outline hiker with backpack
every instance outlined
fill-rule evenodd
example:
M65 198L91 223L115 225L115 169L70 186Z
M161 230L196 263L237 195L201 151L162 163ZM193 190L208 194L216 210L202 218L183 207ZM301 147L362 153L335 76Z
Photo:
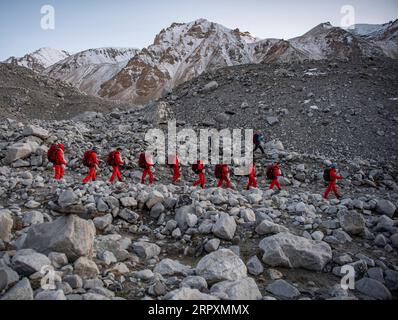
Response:
M48 159L49 162L53 164L54 172L54 179L56 180L60 180L63 178L65 171L64 166L68 165L67 164L64 158L64 153L63 153L65 149L63 144L59 143L61 144L53 144L48 151L47 155Z
M97 158L97 150L94 146L92 149L85 152L83 159L83 165L89 169L88 175L82 180L83 184L84 184L88 183L91 179L91 181L96 181L96 169L99 164L99 162Z
M173 173L172 183L175 184L178 182L181 177L181 175L179 161L178 155L170 155L168 159L168 164L171 169L172 169Z
M192 165L192 171L196 174L198 175L198 180L193 183L193 185L194 187L201 186L203 190L204 188L205 190L205 177L204 170L205 168L203 162L200 160L198 160L197 163Z
M344 178L338 175L337 174L337 164L333 164L324 170L324 180L329 183L326 191L324 195L324 199L328 199L328 197L331 191L333 191L337 199L341 198L337 190L336 182L337 180L341 180Z
M258 186L256 178L256 166L255 162L254 162L250 164L248 169L249 175L249 180L247 188L247 190L250 190L251 187L256 188L258 188Z
M253 137L253 142L255 146L253 153L260 149L263 155L265 154L264 148L262 146L262 142L264 141L264 137L263 135L259 133L255 133Z
M123 179L120 169L120 166L125 164L124 163L121 158L121 154L122 148L117 148L117 149L113 151L108 154L107 164L112 167L112 175L109 181L111 183L113 183L116 178L116 176L121 183Z
M143 171L141 180L141 184L145 184L145 180L147 175L149 175L149 184L152 185L154 181L154 176L151 169L153 166L152 156L148 155L145 153L141 153L139 159L139 167L144 170Z
M268 166L267 170L266 175L269 180L271 180L270 188L268 189L273 190L275 186L276 186L279 191L282 189L278 180L278 177L282 176L281 172L279 168L279 164L280 163L276 162L275 163L269 166Z
M217 164L215 168L215 175L217 179L219 179L218 183L217 188L219 188L223 186L224 182L226 183L226 188L231 188L231 182L229 178L229 169L228 165L224 164Z

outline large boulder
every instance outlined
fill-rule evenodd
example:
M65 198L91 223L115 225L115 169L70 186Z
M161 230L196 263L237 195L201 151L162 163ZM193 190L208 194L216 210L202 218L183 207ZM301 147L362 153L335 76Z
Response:
M324 267L332 258L332 251L330 246L324 242L310 240L306 238L293 235L289 233L279 233L279 234L263 239L258 246L265 252L262 259L265 264L275 267L278 266L292 268L302 268L315 271L321 271Z
M33 300L33 291L30 284L29 280L27 278L23 278L22 280L17 283L17 284L4 294L4 296L0 299L3 300L23 301L26 300Z
M31 248L39 252L47 254L51 252L56 252L65 253L71 263L83 256L91 257L93 253L93 247L96 230L94 224L91 220L87 221L73 215L68 215L57 219L53 222L35 225L28 230L27 236L23 244L23 248Z
M6 210L0 210L0 240L4 241L5 242L9 242L11 239L11 233L13 225L13 220L10 211L5 209Z
M385 200L377 200L376 210L379 214L386 215L390 217L393 217L395 212L397 208L396 207L391 201Z
M235 234L235 233L237 226L234 218L228 214L226 213L221 213L219 218L215 224L214 225L212 231L214 235L222 239L227 240L232 240Z
M226 281L220 282L214 285L211 289L210 293L214 295L222 298L224 297L229 300L258 300L262 298L262 296L255 281L251 278L248 277L233 281Z
M196 270L196 274L205 278L208 283L211 284L222 281L228 280L232 280L232 281L247 277L247 268L243 262L235 253L228 249L221 249L206 256L201 259L197 265Z
M17 254L13 257L12 262L13 269L20 274L25 276L29 276L36 272L40 272L44 266L51 266L51 261L44 254L38 253L33 250L29 249L24 249L26 250L21 250L17 252Z
M24 159L30 156L31 154L36 152L39 147L39 145L35 142L25 142L27 143L18 142L8 147L7 153L4 162L7 166L8 165L20 159Z
M38 137L42 139L47 139L49 136L49 132L43 128L32 125L29 125L23 130L22 135L27 136L34 136Z
M261 235L277 234L283 232L287 232L290 230L285 227L280 225L279 225L267 220L263 220L256 228L255 232Z
M345 210L343 212L339 213L339 218L340 224L344 231L352 235L359 235L365 232L366 226L366 222L364 218L360 213L353 211L350 212Z
M389 290L380 282L376 280L368 278L362 278L362 279L356 282L355 286L356 290L369 297L380 300L391 300L392 296Z

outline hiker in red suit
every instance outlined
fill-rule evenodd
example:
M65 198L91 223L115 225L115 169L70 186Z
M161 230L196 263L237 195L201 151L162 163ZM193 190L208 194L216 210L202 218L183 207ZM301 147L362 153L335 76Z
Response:
M149 175L149 184L152 185L154 181L154 176L151 169L153 166L152 156L148 155L145 153L141 153L139 160L139 166L142 170L143 168L143 172L141 180L141 184L145 184L145 180L147 175Z
M328 197L331 191L333 191L337 199L341 198L340 197L336 186L336 182L337 180L341 180L344 178L338 175L337 174L337 170L336 172L337 166L336 164L332 164L328 170L329 170L329 183L326 191L324 195L324 199L328 199Z
M229 169L228 165L224 164L220 165L217 165L216 168L216 176L219 180L217 187L218 188L222 187L225 181L226 185L226 188L231 188L231 182L229 178Z
M253 164L250 164L248 170L249 168L249 181L248 183L247 190L250 190L251 187L255 188L259 187L258 186L256 178L256 168L255 163L251 163Z
M91 150L87 151L84 155L83 161L83 165L89 168L89 171L87 176L83 179L83 183L85 184L89 182L90 180L92 181L96 181L96 171L97 167L99 164L99 162L97 158L97 150L94 146Z
M172 168L173 172L173 178L172 183L175 184L180 180L181 176L180 168L179 163L179 159L177 155L174 155L169 157L170 163L170 167Z
M60 180L63 178L65 171L64 166L68 165L67 164L64 158L64 153L63 153L65 149L63 144L59 143L61 144L53 144L50 148L48 152L48 160L53 164L54 172L54 179L56 180Z
M193 171L197 174L199 179L193 183L194 188L195 187L200 185L203 188L201 189L205 189L205 180L204 167L205 169L203 162L200 160L198 160L197 163L192 166Z
M271 181L270 187L269 189L273 190L275 185L280 192L281 188L278 178L279 177L282 175L280 170L279 167L279 163L275 163L267 169L267 176Z
M121 153L122 149L118 148L117 150L111 152L108 156L107 165L112 166L113 172L112 170L112 175L109 181L111 183L113 183L116 178L116 176L121 183L123 180L123 178L120 170L120 166L124 165L124 163L121 158Z

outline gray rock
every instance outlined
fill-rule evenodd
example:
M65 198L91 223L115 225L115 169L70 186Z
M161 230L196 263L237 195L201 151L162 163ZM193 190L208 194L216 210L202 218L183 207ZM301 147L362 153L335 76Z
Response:
M324 267L332 258L332 251L330 247L327 243L314 241L301 237L295 236L289 233L278 233L280 234L263 239L259 245L264 252L263 259L262 257L263 262L273 267L277 266L293 268L302 268L315 271L321 271Z
M44 254L38 253L33 250L29 249L24 249L26 250L21 250L17 252L17 254L13 257L12 262L12 267L15 271L24 276L29 276L36 272L40 272L44 266L51 266L51 261Z
M164 259L157 264L152 272L160 274L164 276L183 275L187 275L191 273L191 268L185 265L184 265L177 261L170 259Z
M377 200L376 211L380 214L386 215L390 217L393 217L395 212L397 208L396 207L391 201L385 200Z
M221 213L219 218L217 221L214 225L212 231L214 235L222 239L227 240L232 240L235 234L235 233L237 226L234 218L229 215L229 214L225 213Z
M340 213L339 214L339 218L340 224L344 231L350 234L351 235L357 235L361 234L365 232L366 225L365 220L362 215L354 211L344 211Z
M103 230L108 227L108 226L112 224L113 218L112 214L107 214L107 215L99 217L97 217L93 220L95 227L99 230Z
M247 269L245 265L241 259L230 250L226 249L221 249L206 256L201 259L197 265L196 270L196 274L205 278L208 283L211 284L221 281L228 280L236 280L247 277Z
M61 290L58 290L54 291L42 291L38 293L35 297L35 300L54 301L59 300L67 300L63 291Z
M186 231L188 227L193 227L197 224L198 219L196 215L196 211L194 207L192 206L185 206L178 208L176 211L175 219L177 222L179 227L182 231Z
M80 276L81 278L86 279L91 279L96 277L99 275L99 271L97 265L91 260L85 257L82 257L75 261L74 266L74 273Z
M164 298L164 300L174 300L178 301L185 300L191 301L196 300L200 301L201 300L207 301L210 300L219 300L218 298L208 294L202 293L198 290L185 287L178 289L171 292L167 294Z
M72 289L79 289L83 287L83 282L82 278L78 275L74 274L75 275L68 275L63 278L63 280L64 282L69 284L70 285Z
M79 198L78 197L73 191L74 190L65 190L61 192L58 198L58 203L61 208L66 208L74 204L78 203Z
M161 248L157 245L153 243L145 242L137 242L132 245L133 250L140 258L149 259L153 257L155 257L159 255L161 251Z
M2 300L15 300L20 301L29 300L33 300L33 291L30 284L29 280L26 278L24 278L20 281L13 287L5 293L1 299Z
M6 289L15 284L19 281L19 276L17 272L6 266L2 267L0 264L0 292L1 292Z
M32 125L29 125L23 130L22 135L25 136L35 136L40 138L44 140L48 138L49 136L49 132L46 130L40 127Z
M31 154L36 152L39 147L38 143L34 142L25 142L27 143L18 142L8 147L7 153L4 162L7 166L8 165L20 159L24 159L30 156Z
M53 252L51 252L48 256L53 266L58 269L68 264L68 260L67 256L63 253Z
M290 299L296 298L301 295L300 294L299 290L284 280L280 279L275 281L266 287L266 290L272 294L278 297Z
M369 278L379 281L380 283L384 283L384 279L383 270L381 268L377 267L373 268L368 269L367 274Z
M261 235L277 234L283 232L289 232L289 231L286 227L279 225L267 220L263 220L256 228L255 232Z
M233 281L226 281L220 282L212 286L210 293L215 296L222 296L226 295L228 298L228 300L258 300L262 298L262 296L254 279L248 277L240 279Z
M390 270L386 270L385 273L385 283L388 289L392 291L397 291L398 289L398 271Z
M210 253L215 251L218 250L219 247L221 242L219 239L211 239L206 243L204 247L207 252Z
M264 272L264 268L261 262L257 256L252 256L248 261L246 265L249 273L255 276L257 276L263 273Z
M69 260L69 261L73 262L82 256L87 256L91 257L93 253L93 247L96 230L92 221L87 221L73 215L68 215L57 219L53 222L35 225L30 228L23 246L25 248L31 248L39 252L47 254L51 252L56 252L65 253Z
M206 280L202 277L198 276L190 276L185 278L184 278L180 285L180 287L187 287L192 289L196 289L200 291L207 289L208 287Z
M219 85L216 81L212 81L210 82L204 86L202 90L206 93L212 91L216 90L219 86Z
M13 225L13 221L10 210L0 210L0 240L4 241L5 242L9 242L11 239L11 233Z
M392 235L390 239L391 239L392 245L394 248L398 249L398 233L394 233L396 234Z
M136 213L126 208L122 210L121 210L118 215L120 218L130 223L136 223L140 216Z
M29 211L31 212L26 212L23 217L23 223L25 227L36 224L39 224L44 223L44 217L42 213L38 211Z
M380 282L373 279L367 278L362 278L362 279L356 282L355 286L358 291L367 296L378 300L391 300L392 296L389 290L381 283Z

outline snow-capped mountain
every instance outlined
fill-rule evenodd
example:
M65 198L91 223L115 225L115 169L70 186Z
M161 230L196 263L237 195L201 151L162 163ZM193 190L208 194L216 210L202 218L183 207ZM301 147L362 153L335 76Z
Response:
M233 30L204 19L200 19L189 23L175 23L160 32L150 46L141 50L131 48L123 49L113 48L91 49L69 56L66 52L51 53L50 49L42 49L19 60L18 64L40 71L55 78L69 82L88 94L97 95L108 99L125 100L139 104L155 99L170 91L178 85L203 73L222 67L253 63L289 63L310 60L357 60L370 57L383 57L398 58L398 20L382 25L356 25L354 29L345 30L327 23L322 23L301 36L289 40L275 39L259 39L246 32L242 32L238 29ZM7 62L17 63L16 58L10 58Z
M384 54L391 58L398 59L398 20L397 20L384 24L379 25L377 24L358 24L353 26L353 29L349 30L354 34L370 42L379 47L383 50Z
M242 32L237 29L232 30L215 23L201 19L187 24L174 23L168 28L160 32L156 37L152 45L142 50L130 60L126 67L111 79L103 84L99 92L100 96L115 99L126 99L138 102L146 102L151 99L159 97L165 91L170 91L173 87L207 71L221 67L252 63L252 58L250 46L258 40L247 32Z
M96 95L100 89L101 84L112 78L116 74L125 67L128 62L138 51L138 49L132 48L101 48L97 49L91 49L77 53L51 66L43 72L54 78L68 82L72 84L76 87L85 92L92 95Z
M19 58L15 57L11 57L3 62L25 67L33 70L37 72L42 72L47 68L60 61L70 56L68 52L46 47L47 48L42 48L32 53L27 54L23 57Z
M335 59L344 60L354 60L359 59L362 57L367 57L384 56L381 50L362 38L355 36L351 33L338 27L334 27L329 23L322 23L303 35L299 37L288 40L292 46L307 56L309 60Z

